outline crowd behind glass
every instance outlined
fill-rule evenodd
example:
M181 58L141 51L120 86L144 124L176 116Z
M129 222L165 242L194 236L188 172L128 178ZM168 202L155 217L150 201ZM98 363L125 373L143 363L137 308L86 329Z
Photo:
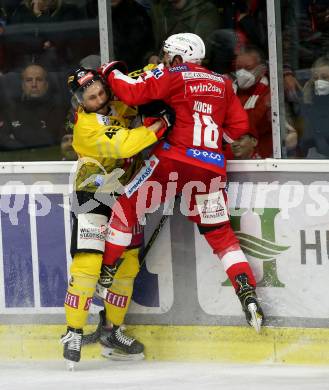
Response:
M0 161L72 160L76 157L71 147L72 133L72 110L66 82L68 72L80 65L93 69L100 65L97 0L0 0ZM268 50L266 0L111 0L114 59L125 60L131 72L151 63L159 63L162 42L171 34L182 32L192 32L201 36L205 42L207 51L205 65L212 70L232 78L236 92L249 116L250 133L225 148L226 157L230 159L251 159L272 157L271 101L268 68ZM329 158L329 132L327 133L329 110L329 0L281 0L282 58L285 105L285 134L282 140L283 157L291 158Z

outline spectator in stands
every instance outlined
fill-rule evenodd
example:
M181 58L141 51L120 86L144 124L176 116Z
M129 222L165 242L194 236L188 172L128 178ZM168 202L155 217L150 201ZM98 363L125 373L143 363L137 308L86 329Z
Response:
M23 0L13 12L12 16L10 18L10 23L40 23L59 22L76 20L82 18L81 12L78 7L74 6L75 5L65 3L60 0Z
M22 64L37 62L42 64L51 70L57 70L61 67L73 66L79 60L74 58L76 39L82 40L83 36L78 24L72 24L72 22L79 20L85 16L78 7L71 4L66 4L59 0L24 0L17 7L9 17L5 40L8 69L21 69Z
M219 0L221 12L222 22L223 23L222 27L230 30L234 30L237 36L237 51L243 46L247 44L252 44L258 46L265 52L267 48L267 35L266 12L266 1L262 0L239 0L235 1L225 0Z
M224 152L226 159L258 159L262 158L257 151L257 143L258 145L257 135L254 131L254 133L250 132L249 134L244 135L238 139L231 144L227 144Z
M303 134L300 140L300 148L303 154L307 158L329 158L329 133L328 129L329 115L329 57L325 56L316 60L313 65L311 71L312 77L305 85L303 89L303 102L302 111L304 119L304 129Z
M49 146L59 145L64 131L65 121L68 109L68 105L63 103L63 96L57 96L56 92L49 84L47 71L40 65L33 64L26 67L21 74L21 91L20 96L15 97L1 105L0 116L0 150L19 150L31 148L39 148ZM2 78L6 83L6 75Z
M234 63L235 57L239 50L246 45L254 45L258 47L265 53L267 52L267 33L266 10L266 0L239 0L235 1L223 0L216 0L218 6L221 19L221 29L214 32L209 38L209 68L220 73L228 73L234 71Z
M238 53L241 48L246 45L254 45L260 48L267 56L268 48L267 17L267 4L266 0L239 0L235 1L225 0L215 0L220 11L222 23L221 30L216 31L214 35L210 36L210 68L220 73L225 73L233 70L235 57L234 53ZM294 71L298 69L298 57L299 37L298 32L299 0L281 0L280 3L282 34L283 61L284 79L284 87L287 97L291 100L296 101L298 92L301 87L295 76ZM225 54L224 58L219 54L221 49Z
M164 40L169 36L173 34L185 32L195 33L201 37L207 46L209 36L212 32L220 27L220 22L218 10L212 1L206 0L155 0L151 9L151 15L155 40L155 54L158 54L162 46Z
M267 70L265 57L257 47L249 45L241 49L236 59L235 85L237 89L237 94L249 117L250 131L257 135L258 142L257 153L263 158L271 157L273 155L272 136L269 80L266 75Z

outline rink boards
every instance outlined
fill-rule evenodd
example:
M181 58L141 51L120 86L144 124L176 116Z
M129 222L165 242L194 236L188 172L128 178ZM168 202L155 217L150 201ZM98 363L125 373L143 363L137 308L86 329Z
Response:
M269 327L260 336L247 327L238 302L220 264L192 224L178 211L185 206L177 202L174 213L163 228L136 281L134 297L127 320L135 333L147 346L147 358L164 359L199 359L240 361L246 358L256 361L328 362L327 346L329 305L327 294L329 263L329 175L319 163L311 168L286 162L281 166L272 160L265 162L251 162L242 166L237 164L231 166L229 197L232 224L254 270L258 284L258 291ZM14 356L19 350L26 357L42 357L47 348L39 348L34 342L35 331L44 334L46 343L56 343L55 352L47 355L55 358L58 352L57 338L63 329L64 317L62 306L70 261L69 249L70 233L69 194L69 165L43 167L12 165L4 167L0 176L1 198L0 289L0 345ZM160 211L149 220L146 236L151 234L161 215ZM86 352L89 357L98 356L95 347ZM9 335L14 331L18 335L16 345ZM92 312L97 313L99 302L92 304ZM190 346L187 352L184 343L188 340Z
M145 344L145 356L146 360L169 361L213 361L227 363L257 363L261 364L278 363L314 365L329 365L329 354L328 349L329 329L293 328L263 328L261 334L256 334L252 329L242 326L206 326L138 325L128 325L127 332ZM0 361L10 361L53 360L62 359L62 347L59 343L59 338L64 330L64 325L0 325ZM94 344L83 348L82 353L82 360L101 359L101 347ZM86 326L86 332L94 330L95 326Z

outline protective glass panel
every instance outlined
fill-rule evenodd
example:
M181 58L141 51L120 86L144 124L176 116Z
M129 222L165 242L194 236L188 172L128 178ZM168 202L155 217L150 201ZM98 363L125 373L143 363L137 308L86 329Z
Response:
M67 87L67 75L69 70L78 66L95 67L100 64L97 1L76 1L44 0L10 1L0 1L1 8L0 23L0 86L1 96L0 119L0 161L23 161L76 159L71 144L72 135L71 116L71 99Z
M282 47L283 69L283 79L285 102L285 134L283 142L282 156L312 159L324 159L329 157L329 138L328 134L329 104L329 60L328 56L329 40L329 0L303 0L285 1L281 0Z

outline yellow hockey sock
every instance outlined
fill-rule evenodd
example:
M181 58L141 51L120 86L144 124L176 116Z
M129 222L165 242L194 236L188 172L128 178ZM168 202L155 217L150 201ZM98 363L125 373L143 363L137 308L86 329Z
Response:
M107 293L106 300L104 300L104 304L106 311L106 316L107 322L116 325L121 325L123 322L130 303L133 290L134 281L139 269L139 262L138 255L139 249L129 249L124 252L123 256L123 260L114 278L112 285Z
M76 253L74 256L70 271L71 273L71 277L65 299L65 308L67 325L74 328L83 328L87 321L89 309L99 275L102 262L102 254L90 253Z

